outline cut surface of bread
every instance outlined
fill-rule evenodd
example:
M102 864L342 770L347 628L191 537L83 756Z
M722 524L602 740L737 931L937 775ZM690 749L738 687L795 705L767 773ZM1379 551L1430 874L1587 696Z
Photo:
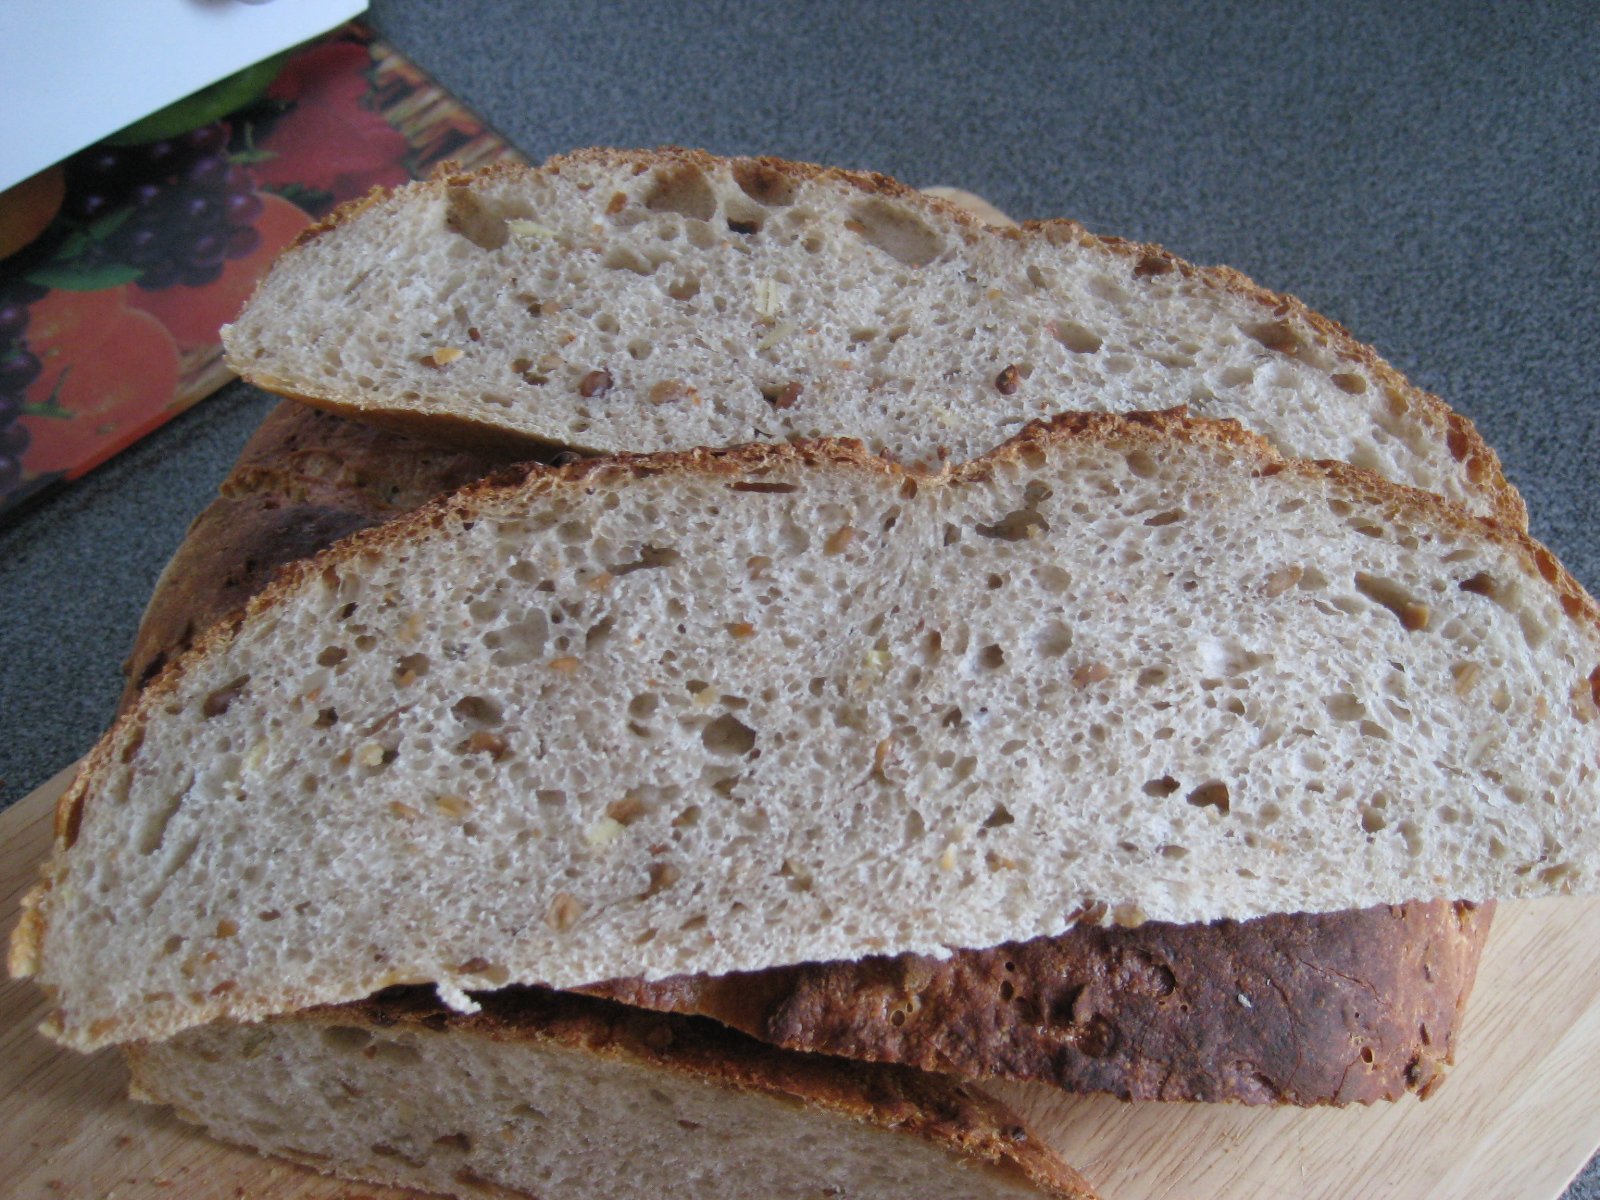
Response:
M1235 425L1151 415L1063 416L946 475L916 476L839 441L535 468L522 483L481 485L350 540L296 569L155 681L101 743L63 803L55 853L13 939L12 970L35 975L56 994L55 1035L79 1046L163 1034L219 1016L251 1017L360 996L392 983L438 981L448 989L733 971L883 953L935 953L1057 934L1081 919L1184 922L1442 897L1524 896L1592 888L1600 850L1595 804L1600 644L1593 605L1549 553L1515 532L1350 468L1286 461Z
M284 254L224 338L231 368L262 387L369 420L495 445L510 436L600 452L673 450L823 436L853 436L909 465L968 459L995 447L1028 420L1070 410L1125 412L1186 405L1201 416L1238 419L1290 456L1347 461L1521 525L1525 509L1471 424L1413 385L1335 324L1227 269L1199 269L1158 248L1093 236L1070 220L999 229L885 177L767 159L724 159L671 147L654 151L591 150L553 159L538 169L500 165L469 176L447 174L348 206Z
M127 684L120 705L125 709L145 684L211 626L241 610L283 564L313 555L347 534L387 520L508 464L504 456L447 451L425 442L357 423L300 404L284 403L272 410L242 451L216 499L193 522L179 548L157 582L126 665Z
M1459 1016L1469 993L1493 908L1434 902L1321 914L1284 915L1203 925L1150 922L1137 929L1078 927L1059 936L990 950L961 950L944 960L921 957L801 966L728 976L685 976L659 982L615 981L590 990L652 1008L706 1014L774 1044L981 1078L1039 1079L1076 1091L1105 1091L1121 1098L1311 1104L1367 1103L1433 1088L1452 1059ZM381 521L501 464L481 456L440 454L422 442L292 402L283 402L248 443L214 503L198 518L150 600L131 656L126 707L163 662L176 658L199 633L240 608L280 567L325 548L341 533Z
M895 1062L965 1078L1044 1082L1075 1092L1108 1092L1126 1100L1237 1101L1250 1104L1352 1104L1432 1094L1452 1062L1460 1017L1470 993L1493 907L1433 902L1324 914L1274 915L1249 921L1180 925L1152 921L1136 929L1079 927L1057 937L954 953L944 960L924 956L876 957L857 962L802 965L713 977L613 981L580 990L656 1010L706 1015L779 1046L878 1062Z
M778 1050L708 1022L644 1013L596 1000L515 988L484 998L484 1012L464 1018L441 1008L429 993L403 990L362 1004L319 1010L253 1025L221 1023L191 1030L168 1042L127 1046L135 1097L169 1105L219 1138L343 1177L461 1197L514 1196L553 1200L619 1200L680 1196L811 1200L818 1196L943 1200L1013 1197L1095 1200L1092 1190L1003 1105L969 1086L902 1068L882 1067Z

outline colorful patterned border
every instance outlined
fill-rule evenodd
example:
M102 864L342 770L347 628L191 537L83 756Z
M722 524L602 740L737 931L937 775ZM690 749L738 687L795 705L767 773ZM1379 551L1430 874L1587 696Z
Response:
M196 94L0 194L0 516L14 513L23 502L82 475L232 379L222 360L217 330L236 313L276 254L309 223L369 189L424 176L447 158L470 167L519 156L508 144L410 62L360 24L353 24Z

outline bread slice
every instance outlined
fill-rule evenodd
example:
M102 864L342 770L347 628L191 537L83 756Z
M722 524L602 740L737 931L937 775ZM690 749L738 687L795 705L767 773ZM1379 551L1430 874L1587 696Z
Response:
M59 846L13 940L12 965L56 992L55 1035L81 1047L358 997L389 984L439 980L448 990L534 980L562 988L617 976L715 973L879 953L938 953L1060 933L1080 920L1185 922L1438 897L1528 896L1594 887L1600 826L1594 819L1600 646L1594 605L1546 550L1514 532L1348 467L1290 462L1232 424L1148 415L1061 417L950 473L919 477L840 441L574 464L472 489L342 543L260 594L241 623L207 637L112 728L62 803Z
M679 1196L811 1200L820 1196L932 1200L999 1198L1094 1200L1094 1192L1005 1106L966 1085L901 1068L873 1066L778 1050L707 1022L640 1012L606 1002L520 988L486 996L481 1014L463 1018L439 1007L428 992L401 991L365 1002L252 1025L214 1023L165 1042L127 1047L135 1097L168 1104L221 1139L352 1179L462 1197L537 1197L541 1200L621 1200Z
M653 983L627 979L584 989L655 1009L707 1014L774 1044L871 1060L900 1062L971 1078L1042 1080L1073 1091L1105 1091L1124 1099L1235 1101L1254 1104L1368 1103L1435 1088L1449 1064L1493 908L1436 901L1322 914L1282 915L1200 926L1150 922L1137 929L1078 927L1059 936L991 949L957 951L945 960L916 956L788 967L728 976L685 976ZM286 401L271 412L222 486L222 495L197 519L153 594L136 638L125 708L160 667L187 649L195 634L240 609L281 566L331 545L336 533L375 524L494 467L491 458L444 455L422 442Z
M345 207L286 252L224 337L230 367L260 386L352 416L493 446L510 437L601 452L674 450L819 436L854 436L910 465L967 459L992 449L1028 420L1067 410L1126 412L1188 405L1197 415L1238 419L1289 456L1344 460L1521 526L1526 511L1469 422L1415 387L1335 324L1227 269L1199 269L1155 247L1093 236L1069 220L995 230L959 208L882 177L767 159L724 159L671 147L654 151L591 150L553 159L537 169L502 164L471 175L447 174Z

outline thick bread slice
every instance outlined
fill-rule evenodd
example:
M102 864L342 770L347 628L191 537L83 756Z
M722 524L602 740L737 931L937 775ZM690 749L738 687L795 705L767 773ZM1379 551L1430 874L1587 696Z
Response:
M455 1016L415 990L253 1025L220 1023L185 1032L171 1041L127 1046L135 1097L170 1105L223 1140L294 1160L337 1176L479 1200L485 1196L536 1197L540 1200L625 1200L678 1196L812 1200L818 1196L934 1200L1003 1197L1093 1200L1095 1193L1006 1107L971 1087L913 1071L781 1051L705 1021L640 1012L602 1001L524 989L485 996L483 1013Z
M1283 915L1209 925L1146 924L1136 929L1082 927L996 951L958 951L942 961L921 956L795 967L733 976L685 976L653 984L631 979L587 989L649 1007L707 1014L776 1044L873 1060L902 1062L973 1078L1043 1079L1074 1091L1106 1091L1123 1098L1309 1104L1369 1103L1435 1087L1452 1058L1458 1019L1470 991L1493 908L1436 901L1327 914ZM158 667L188 647L194 634L241 609L280 566L325 548L337 530L377 523L496 465L487 458L441 456L421 442L287 401L274 410L244 449L219 498L197 520L150 600L135 643L125 708ZM1257 999L1241 1005L1241 986Z
M1236 418L1290 456L1345 460L1522 526L1525 509L1470 423L1415 387L1335 324L1227 269L1199 269L1158 248L1094 236L1069 220L1000 229L885 177L767 159L724 159L673 147L654 151L591 150L553 159L536 169L501 164L472 175L445 175L347 206L284 255L224 337L231 367L260 386L372 421L497 445L507 435L594 451L655 451L823 436L854 436L908 464L968 459L993 448L1027 421L1068 409L1121 412L1187 405L1200 416Z
M1527 896L1593 888L1600 854L1594 783L1600 739L1600 636L1593 604L1547 551L1516 532L1344 466L1286 461L1235 425L1147 415L1065 415L946 475L917 477L841 441L613 460L531 472L521 484L481 485L349 540L288 574L154 683L100 744L62 805L59 845L13 939L12 965L56 992L55 1034L76 1046L162 1035L217 1016L254 1017L422 980L469 988L535 980L556 986L1002 943L1058 933L1089 915L1182 922L1439 897Z
M1493 907L1434 902L1333 913L1267 916L1244 922L1180 925L1152 921L1134 929L1078 927L1058 937L955 953L943 960L916 955L789 967L714 977L614 981L580 990L657 1010L708 1015L778 1046L881 1062L901 1063L971 1079L1001 1078L1049 1083L1074 1092L1108 1092L1127 1100L1238 1101L1249 1104L1348 1104L1432 1094L1452 1062L1458 1023L1473 983Z

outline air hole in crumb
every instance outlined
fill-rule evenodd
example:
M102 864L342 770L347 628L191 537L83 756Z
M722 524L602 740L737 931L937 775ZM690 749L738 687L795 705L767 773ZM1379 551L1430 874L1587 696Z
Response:
M757 160L737 160L732 165L731 169L735 182L746 195L759 204L770 207L785 207L793 203L796 185L790 177L775 167Z
M847 221L846 226L869 243L906 266L920 267L934 260L943 249L942 238L909 210L882 198L872 198L854 206L852 221Z
M702 743L709 752L719 757L739 757L749 754L756 744L756 732L730 714L725 714L706 724L701 734Z
M1008 513L993 524L976 523L973 528L980 536L1003 541L1014 542L1026 540L1038 533L1048 532L1051 526L1036 510L1022 509Z
M636 250L626 246L615 246L610 250L602 261L602 266L608 269L628 271L640 276L648 276L654 273L656 265ZM615 332L615 321L613 327L609 332Z
M1324 707L1330 716L1339 721L1357 721L1365 716L1365 707L1361 700L1352 693L1337 693L1325 698Z
M324 1045L332 1051L345 1053L358 1052L367 1046L372 1040L371 1033L360 1028L336 1025L325 1027L321 1032L321 1039Z
M1070 351L1074 353L1085 354L1096 353L1103 347L1103 340L1091 330L1074 321L1058 319L1047 324L1046 329L1053 337Z
M671 211L697 221L710 221L716 213L717 203L715 194L709 182L697 167L687 166L660 171L654 176L652 189L645 200L646 208L656 212Z
M397 662L396 667L397 681L403 684L409 683L428 674L431 667L431 660L426 653L416 653L400 658Z
M1392 581L1364 573L1355 574L1355 586L1360 593L1388 610L1398 618L1405 629L1413 632L1426 630L1430 622L1430 610L1428 605L1411 596L1402 586Z
M483 696L469 695L458 700L451 710L453 715L464 723L476 725L498 725L504 720L502 707L493 700Z
M225 714L233 702L239 696L250 681L249 674L240 676L208 694L202 703L201 710L204 717L208 719Z
M1158 779L1147 781L1142 787L1145 794L1154 797L1167 797L1178 791L1181 785L1177 780L1169 776L1164 776Z
M344 661L349 653L344 648L335 646L331 646L323 649L318 655L316 661L318 665L325 667L333 667Z
M622 577L640 570L667 568L681 561L681 553L672 547L656 547L645 543L639 550L638 558L630 562L611 567L609 572L616 577Z
M1195 807L1208 807L1216 809L1220 815L1227 816L1230 810L1230 797L1227 785L1219 781L1210 781L1200 785L1186 796L1186 802Z
M990 644L982 648L979 654L979 663L984 669L991 670L999 669L1005 663L1005 652L998 644Z
M1061 621L1052 621L1041 630L1036 639L1036 648L1041 655L1048 658L1062 657L1073 645L1073 635L1071 629Z
M482 249L491 251L499 249L507 243L509 232L505 218L489 209L468 186L450 186L447 190L445 222L448 228Z
M1267 349L1276 352L1291 355L1295 354L1301 347L1300 338L1291 324L1285 320L1278 320L1241 327L1243 332Z

